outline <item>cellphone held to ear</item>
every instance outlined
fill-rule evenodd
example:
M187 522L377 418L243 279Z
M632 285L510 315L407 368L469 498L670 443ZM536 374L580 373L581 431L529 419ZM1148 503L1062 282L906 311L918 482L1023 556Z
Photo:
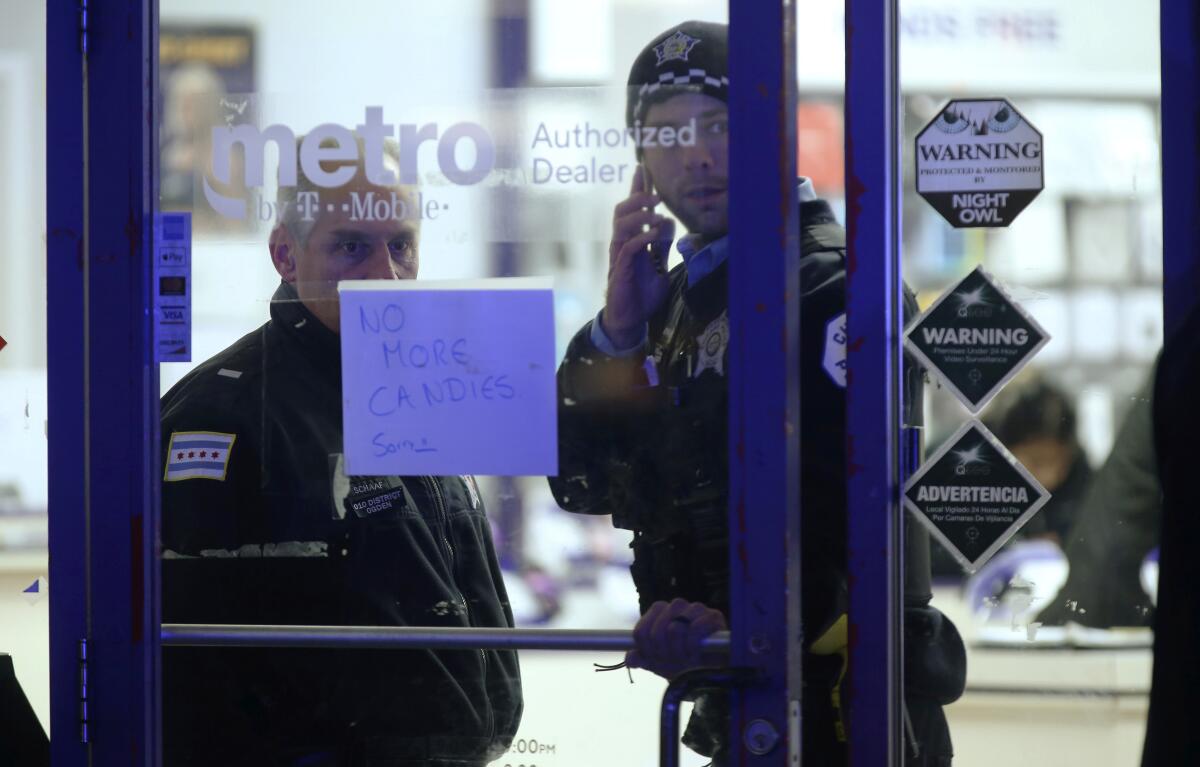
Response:
M670 244L664 245L661 241L652 243L649 245L649 255L653 262L656 272L661 275L666 273L666 263L667 259L666 254L669 250ZM643 184L643 191L648 194L654 194L653 182L648 169L645 165L641 165Z

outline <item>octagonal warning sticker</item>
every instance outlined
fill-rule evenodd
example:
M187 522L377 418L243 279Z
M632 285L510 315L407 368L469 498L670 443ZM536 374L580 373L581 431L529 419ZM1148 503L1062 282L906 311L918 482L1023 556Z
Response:
M928 369L973 413L978 413L1001 389L1050 339L1049 334L1007 294L983 268L977 268L960 282L948 290L906 329L905 347Z
M952 101L916 136L916 185L918 193L955 227L1006 227L1044 188L1042 136L1006 99L961 99Z
M980 422L969 421L945 443L905 485L903 502L930 530L933 536L970 572L974 572L989 559L1050 499L1050 495Z

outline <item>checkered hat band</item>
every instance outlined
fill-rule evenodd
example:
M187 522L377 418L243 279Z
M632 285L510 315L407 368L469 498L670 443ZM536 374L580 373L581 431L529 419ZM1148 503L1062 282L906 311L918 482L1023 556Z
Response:
M698 86L704 89L721 91L729 89L729 80L727 76L718 77L709 75L705 69L689 69L686 73L669 71L660 73L657 82L643 84L639 89L637 102L635 106L634 115L641 115L644 107L646 98L663 87Z
M729 81L727 76L718 77L709 75L706 70L692 68L685 73L681 72L668 71L660 73L656 83L647 83L642 85L639 92L643 94L655 90L663 85L707 84L716 87L728 87Z

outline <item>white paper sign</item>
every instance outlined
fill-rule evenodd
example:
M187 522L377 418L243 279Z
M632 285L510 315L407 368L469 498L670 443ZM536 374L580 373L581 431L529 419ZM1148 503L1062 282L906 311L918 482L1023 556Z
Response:
M556 369L552 287L550 278L500 278L464 281L347 281L339 284L341 324L344 453L347 473L354 475L557 475Z

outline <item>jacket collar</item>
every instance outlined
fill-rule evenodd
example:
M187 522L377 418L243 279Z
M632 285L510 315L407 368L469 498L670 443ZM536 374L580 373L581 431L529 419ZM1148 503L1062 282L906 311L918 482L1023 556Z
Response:
M694 249L693 241L685 242L687 237L681 239L678 248L684 256L688 279L686 294L699 292L706 298L690 297L689 304L698 301L702 304L712 290L712 286L705 287L705 283L718 283L715 289L723 291L727 278L728 236L724 236L699 250ZM802 200L800 204L801 257L810 252L831 247L845 247L844 235L828 202L816 197ZM700 266L694 277L692 269L694 264Z
M337 334L325 326L304 306L293 285L282 281L271 298L270 307L272 323L286 344L295 348L289 350L309 357L321 367L332 366L332 370L340 376L340 340Z

